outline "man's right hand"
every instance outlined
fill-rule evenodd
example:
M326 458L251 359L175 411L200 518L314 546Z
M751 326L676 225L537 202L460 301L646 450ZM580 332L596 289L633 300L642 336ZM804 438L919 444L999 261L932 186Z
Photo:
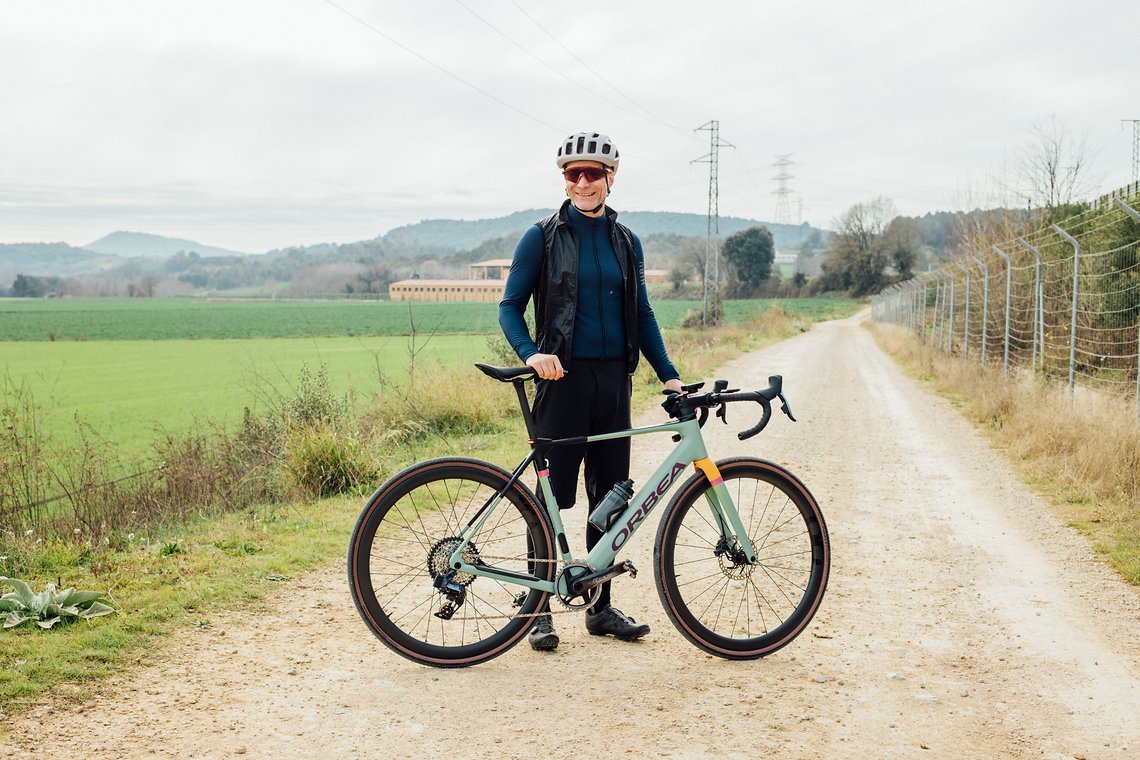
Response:
M532 355L525 360L525 364L535 369L540 378L546 380L558 380L566 374L557 355L537 353Z

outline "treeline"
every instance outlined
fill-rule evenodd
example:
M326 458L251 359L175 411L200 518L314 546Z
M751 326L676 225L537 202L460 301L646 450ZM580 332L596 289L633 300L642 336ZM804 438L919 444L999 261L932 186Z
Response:
M374 239L349 243L291 247L256 256L204 255L195 251L181 251L165 259L134 257L92 273L63 276L17 274L9 287L0 286L0 295L20 297L73 296L165 297L236 291L246 295L307 297L332 295L386 297L390 283L407 278L466 279L471 262L511 258L522 230L514 230L457 251L437 242L426 243L396 231ZM781 279L779 268L773 267L765 278L738 277L733 262L727 260L720 275L731 297L787 297L809 293L840 292L859 296L876 292L889 283L936 266L969 240L972 231L1017 217L1019 213L1003 209L932 213L919 217L897 216L888 200L878 199L854 206L837 221L833 233L803 225L794 247L776 245L781 251L798 251L797 276ZM636 230L643 239L647 268L668 270L672 295L693 297L704 278L708 245L704 236ZM743 230L721 237L721 245ZM743 229L769 229L764 224ZM822 269L817 259L826 251Z
M406 278L443 279L467 279L469 264L480 261L511 258L521 231L483 241L470 249L454 251L435 245L418 244L407 240L377 239L340 245L330 244L276 250L260 256L204 256L194 251L178 253L165 259L137 257L94 273L69 276L44 276L17 273L9 288L0 287L0 295L20 297L75 296L164 297L239 290L248 293L302 297L315 295L386 296L389 283ZM669 233L658 233L643 237L648 268L684 270L683 280L699 274L706 240Z

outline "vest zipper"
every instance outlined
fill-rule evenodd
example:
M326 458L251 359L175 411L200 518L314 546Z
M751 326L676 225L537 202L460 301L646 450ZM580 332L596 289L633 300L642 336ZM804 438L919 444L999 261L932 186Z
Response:
M606 330L606 323L604 315L603 282L603 274L596 241L597 230L591 230L591 241L598 277L598 283L599 287L596 289L597 295L599 320L601 328L602 344L602 360L608 359L608 340Z

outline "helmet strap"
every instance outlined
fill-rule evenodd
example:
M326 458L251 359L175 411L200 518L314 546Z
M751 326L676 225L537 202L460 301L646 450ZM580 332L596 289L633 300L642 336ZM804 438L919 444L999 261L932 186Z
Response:
M588 213L596 213L604 207L609 194L612 192L610 182L609 176L607 173L606 180L607 190L606 199L601 203Z

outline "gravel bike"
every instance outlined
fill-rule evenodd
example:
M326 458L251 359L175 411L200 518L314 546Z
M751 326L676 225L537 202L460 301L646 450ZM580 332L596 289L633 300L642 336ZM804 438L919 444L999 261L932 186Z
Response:
M803 631L819 607L827 585L830 562L829 539L821 509L809 490L784 467L755 457L709 460L701 430L712 407L724 422L727 403L757 401L764 409L759 423L737 435L742 441L759 433L772 417L772 401L779 399L783 413L795 422L782 390L781 376L772 376L765 390L740 391L717 379L712 392L700 393L704 383L688 385L662 402L671 422L586 437L547 439L537 437L524 383L536 377L531 367L504 368L475 364L485 375L514 385L529 437L530 450L512 473L489 462L457 456L416 463L391 477L367 501L352 533L347 559L349 586L358 612L375 635L394 652L419 663L440 667L468 667L502 654L523 639L552 596L570 612L591 607L601 584L622 574L637 575L632 563L615 558L691 466L695 469L663 508L653 552L655 582L662 605L677 630L695 646L726 659L755 659L779 650ZM676 446L633 498L630 480L618 485L589 516L606 533L583 559L572 555L548 476L545 454L551 447L651 434L672 433ZM520 478L533 464L541 499Z

